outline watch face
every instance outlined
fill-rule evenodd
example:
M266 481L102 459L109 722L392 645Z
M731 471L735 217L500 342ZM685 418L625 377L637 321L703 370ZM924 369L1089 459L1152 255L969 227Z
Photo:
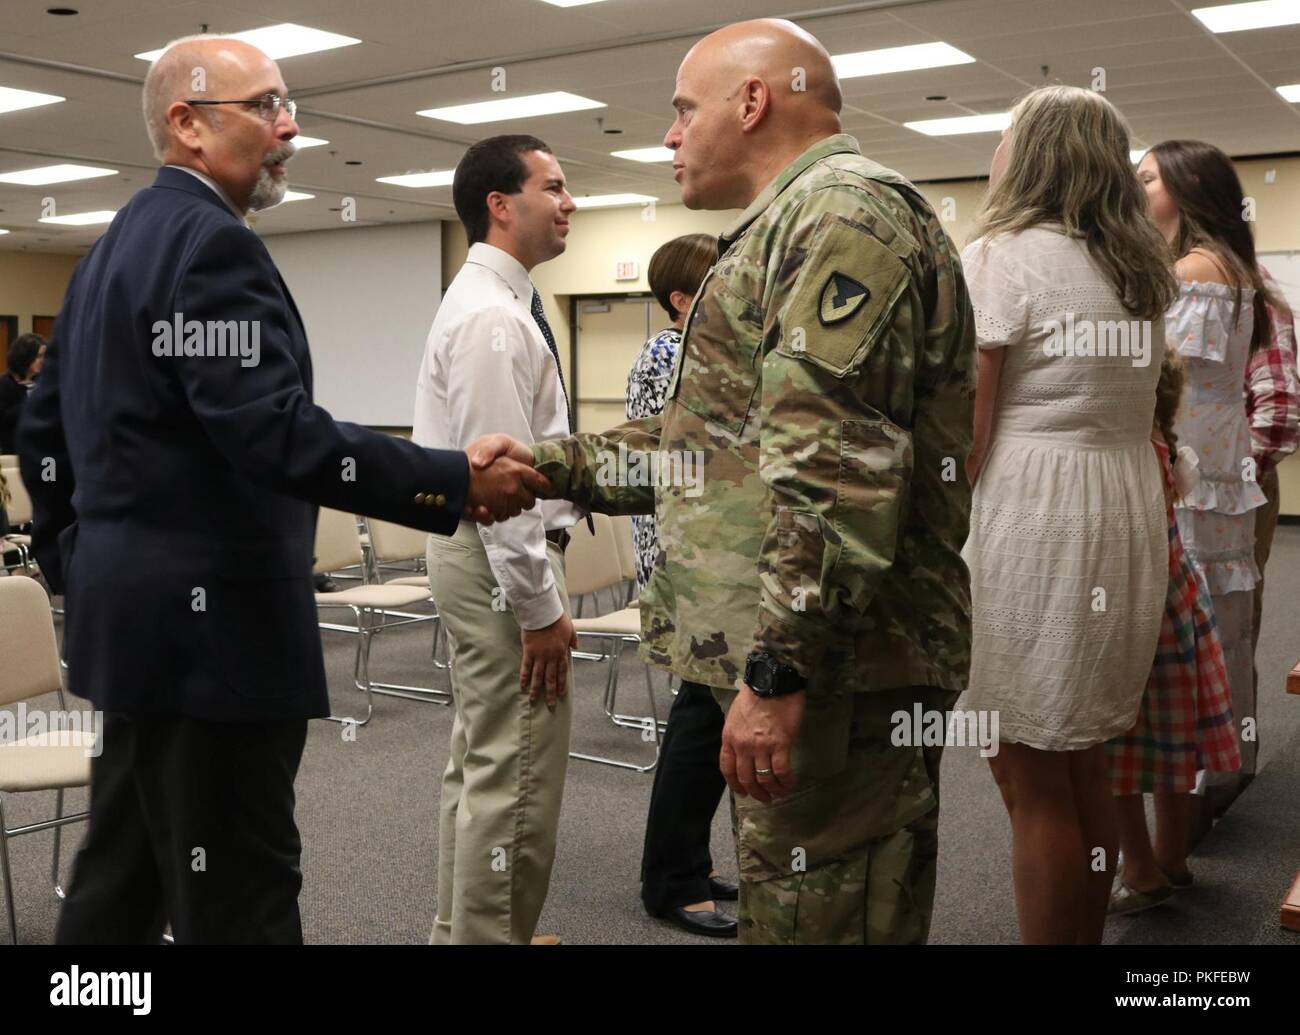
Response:
M750 687L757 692L768 692L772 689L774 677L773 667L765 660L754 660L750 662L748 675Z

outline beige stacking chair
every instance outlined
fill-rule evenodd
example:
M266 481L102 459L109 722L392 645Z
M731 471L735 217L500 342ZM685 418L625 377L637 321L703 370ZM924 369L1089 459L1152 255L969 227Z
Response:
M346 607L353 611L356 622L355 626L321 622L321 629L355 634L358 638L354 669L354 688L366 693L367 707L365 718L360 720L351 717L329 716L331 721L362 726L368 723L373 713L374 686L371 682L369 668L371 641L378 632L396 625L411 624L409 619L390 621L386 616L395 610L428 601L428 587L400 585L364 584L331 593L316 593L317 608ZM355 516L322 507L319 512L315 545L316 562L314 571L319 574L362 563L362 550ZM422 699L429 699L435 691L429 691ZM428 616L418 615L420 621Z
M64 897L58 878L61 827L87 818L87 812L63 816L64 790L89 785L95 732L71 729L52 735L35 735L0 745L0 871L3 877L11 940L16 945L17 931L8 843L11 837L54 829L54 841L51 877L56 896ZM60 674L60 659L47 595L34 581L24 578L0 578L0 627L5 634L4 663L0 668L0 708L57 692L60 712L67 712ZM4 814L4 795L45 790L56 790L55 818L8 829Z
M624 644L640 644L640 611L633 607L628 607L594 618L573 618L578 639L596 639L607 649L598 655L574 652L574 658L604 660L607 666L604 705L605 713L615 725L653 734L655 758L646 764L571 751L570 757L642 772L650 772L657 763L664 723L658 721L649 666L645 671L650 715L634 716L617 713L616 704L620 658ZM582 522L570 529L572 538L566 552L565 566L568 594L577 598L620 586L624 579L624 569L618 548L616 527L609 517L597 513L593 516L595 532L594 538Z
M33 508L31 499L24 485L18 467L5 464L0 466L9 495L9 499L5 506L10 527L18 527L32 520ZM1 549L6 550L12 549L18 552L24 573L31 574L31 536L23 534L11 533L3 537Z
M432 596L426 566L427 532L374 518L362 518L363 540L369 540L369 581L375 585L420 587L426 591L426 603L434 608L434 613L386 612L385 626L433 622L432 661L435 668L444 669L450 667L438 648L444 641L442 624ZM422 687L412 687L374 682L375 693L391 692L391 696L404 696L419 700L431 700L435 703L448 704L446 691ZM405 570L412 573L384 579L381 574L385 570Z

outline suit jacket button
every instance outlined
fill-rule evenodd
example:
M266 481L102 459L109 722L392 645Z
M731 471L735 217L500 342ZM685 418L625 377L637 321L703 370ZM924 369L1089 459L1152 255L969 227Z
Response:
M413 501L417 504L424 504L426 501L426 494L422 492L416 494Z
M432 498L432 501L436 506L441 508L446 506L447 500L445 494L440 493Z

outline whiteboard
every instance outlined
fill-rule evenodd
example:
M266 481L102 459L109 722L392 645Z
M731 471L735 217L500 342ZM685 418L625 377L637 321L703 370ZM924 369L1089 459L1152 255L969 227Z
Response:
M1257 263L1265 268L1277 283L1293 312L1300 317L1300 250L1287 252L1261 252L1257 254Z
M428 332L441 298L441 221L372 227L353 226L332 230L271 235L263 238L303 318L311 350L315 401L339 419L368 425L410 427L413 419L416 377Z

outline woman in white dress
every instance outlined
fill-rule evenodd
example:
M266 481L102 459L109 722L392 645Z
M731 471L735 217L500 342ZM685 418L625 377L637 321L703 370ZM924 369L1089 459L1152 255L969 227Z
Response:
M1097 943L1101 938L1119 840L1103 742L1133 726L1151 668L1167 586L1167 528L1161 475L1150 435L1164 343L1162 316L1176 294L1164 244L1147 214L1145 198L1130 165L1128 134L1121 116L1098 92L1055 85L1034 91L1018 104L993 160L989 190L962 259L975 312L979 360L974 443L968 469L974 486L970 534L963 554L971 571L974 638L969 687L959 707L997 713L1001 749L989 762L1011 818L1015 893L1023 943Z
M1246 367L1254 351L1268 344L1271 332L1270 307L1286 311L1257 265L1253 236L1243 189L1231 160L1217 147L1198 141L1164 141L1144 155L1138 169L1155 222L1173 249L1180 294L1166 315L1168 344L1180 352L1186 376L1185 398L1175 429L1179 441L1196 452L1200 485L1177 503L1176 518L1188 554L1210 594L1223 647L1242 760L1241 773L1205 773L1218 807L1227 808L1240 780L1254 774L1257 750L1252 649L1254 589L1261 576L1255 558L1255 510L1266 502L1254 459L1244 391Z

